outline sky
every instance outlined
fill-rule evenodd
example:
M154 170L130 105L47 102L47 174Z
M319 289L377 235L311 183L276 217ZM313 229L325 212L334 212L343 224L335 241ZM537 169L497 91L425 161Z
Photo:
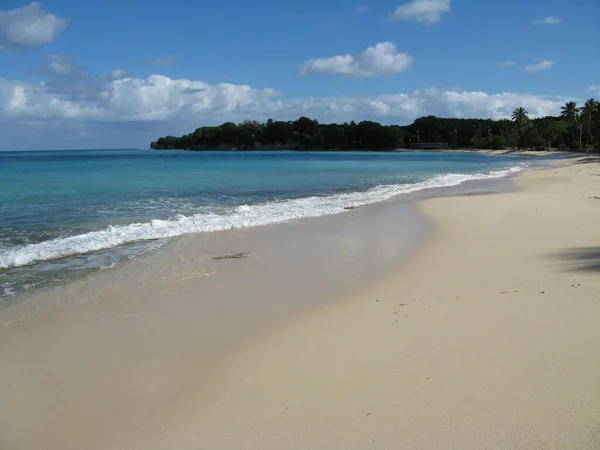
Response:
M376 0L361 2L334 0L291 2L271 0L209 2L205 0L48 0L27 3L21 0L0 0L0 150L41 149L145 148L159 136L188 134L200 126L247 120L293 120L304 115L324 123L367 120L404 125L421 116L509 118L514 108L524 106L532 117L556 115L566 101L600 97L600 0Z

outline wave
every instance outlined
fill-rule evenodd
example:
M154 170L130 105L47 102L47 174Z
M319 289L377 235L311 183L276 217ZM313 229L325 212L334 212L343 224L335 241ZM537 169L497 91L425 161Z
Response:
M508 169L486 173L468 174L447 174L435 176L420 182L409 184L381 185L366 191L336 194L328 196L315 196L251 205L242 205L231 211L223 214L203 213L190 216L179 215L167 220L154 220L144 223L110 226L105 229L63 238L59 238L9 249L0 255L0 269L30 265L35 263L103 250L142 241L168 238L191 233L208 232L285 222L289 220L335 214L343 212L349 207L356 207L389 199L397 195L433 188L456 186L467 181L495 178L501 178L522 170L522 166L515 166Z

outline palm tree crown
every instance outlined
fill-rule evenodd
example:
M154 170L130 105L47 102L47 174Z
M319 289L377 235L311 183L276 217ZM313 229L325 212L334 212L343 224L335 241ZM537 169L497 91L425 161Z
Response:
M596 121L600 122L600 103L593 98L591 98L586 101L584 105L580 110L580 116L585 125L587 125L587 142L589 143L593 141L592 128L592 124Z
M581 117L583 121L588 122L592 120L600 108L600 103L593 98L586 100L584 105L581 109Z
M565 104L561 109L561 115L569 124L570 129L571 133L571 142L575 141L574 127L577 122L578 118L579 109L577 106L576 102L570 101Z
M565 104L561 109L561 116L566 119L569 123L573 123L577 122L578 114L579 109L578 108L576 102L570 101Z
M521 127L529 121L528 112L523 107L519 107L514 110L512 114L512 118L515 123L520 127Z

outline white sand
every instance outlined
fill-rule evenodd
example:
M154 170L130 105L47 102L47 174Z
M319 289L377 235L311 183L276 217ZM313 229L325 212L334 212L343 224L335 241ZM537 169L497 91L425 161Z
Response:
M161 448L244 449L565 449L600 449L600 199L589 198L600 194L600 165L595 163L524 174L518 179L519 193L435 199L424 202L420 209L438 225L434 238L394 276L346 300L318 310L280 329L224 367L213 381L213 390L221 393L218 399L204 406L175 439L166 442Z

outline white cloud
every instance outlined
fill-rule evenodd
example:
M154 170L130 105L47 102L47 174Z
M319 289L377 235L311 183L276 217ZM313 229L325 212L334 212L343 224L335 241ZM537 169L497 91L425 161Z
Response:
M98 78L91 78L80 85L88 87L89 91L84 96L79 86L74 86L73 91L55 89L54 83L46 82L37 84L0 79L0 120L39 120L56 119L107 120L119 122L134 121L167 121L182 117L192 119L197 117L265 114L278 109L278 93L271 89L254 89L249 86L224 83L213 85L198 81L176 80L160 75L152 75L145 79L129 77L114 80L124 73L118 72L112 79L101 84Z
M298 73L302 75L325 74L350 76L355 77L381 77L400 72L412 69L413 63L413 57L405 53L398 53L396 46L390 42L383 42L369 48L357 55L339 55L327 58L310 59L299 66Z
M70 21L44 11L40 7L39 2L34 2L29 5L19 9L9 10L0 10L0 49L29 48L39 46L53 42L58 36L67 26Z
M370 8L369 6L365 4L361 4L356 8L355 13L360 14L369 12Z
M413 1L400 6L399 6L391 16L391 20L409 20L430 25L438 23L441 19L442 15L451 12L451 0L413 0Z
M100 119L106 116L106 112L100 106L83 102L76 102L50 92L44 84L35 84L16 81L0 80L0 120L47 120L68 119L81 120Z
M593 85L589 86L589 90L598 94L600 94L600 84L598 85Z
M192 117L212 114L216 116L253 114L266 112L276 104L278 95L276 91L269 89L255 89L249 86L224 83L212 85L199 81L193 81L181 79L176 80L160 75L152 75L146 79L134 78L112 81L103 93L104 100L104 107L114 116L123 120L167 120L181 115Z
M538 72L544 70L548 70L552 68L554 63L552 60L545 60L535 64L529 65L523 67L522 70L527 73L533 73Z
M248 86L223 83L214 85L199 81L175 79L160 75L153 75L146 78L129 77L121 79L105 79L101 84L96 76L92 82L83 82L69 91L70 84L64 84L62 90L49 83L32 83L0 79L0 123L10 124L0 127L0 148L55 148L144 146L161 135L182 135L202 125L249 119L265 120L270 117L285 120L294 119L302 115L316 118L323 122L338 122L369 119L387 123L406 124L419 117L430 114L445 117L509 118L516 107L524 106L533 118L558 113L566 98L513 93L490 93L457 89L428 88L411 92L372 96L322 97L287 99L273 89L259 89Z
M498 63L498 67L502 68L506 68L515 66L517 64L513 61L508 60L506 61L502 61Z
M53 119L102 120L118 122L142 121L205 120L214 117L218 120L241 118L265 117L272 114L276 117L304 114L323 117L359 120L366 117L387 117L403 122L428 114L452 117L475 117L508 118L515 106L525 106L533 117L556 113L566 99L513 93L488 94L484 92L455 89L428 88L411 92L375 96L321 97L285 100L281 94L271 88L257 89L249 86L224 83L212 85L199 81L175 79L160 75L152 75L147 78L126 78L107 82L97 96L89 96L85 99L50 92L44 83L37 84L0 79L0 120L30 121Z
M534 26L535 25L544 25L542 24L549 25L561 24L562 20L556 17L555 17L550 16L543 19L537 19L533 21Z

